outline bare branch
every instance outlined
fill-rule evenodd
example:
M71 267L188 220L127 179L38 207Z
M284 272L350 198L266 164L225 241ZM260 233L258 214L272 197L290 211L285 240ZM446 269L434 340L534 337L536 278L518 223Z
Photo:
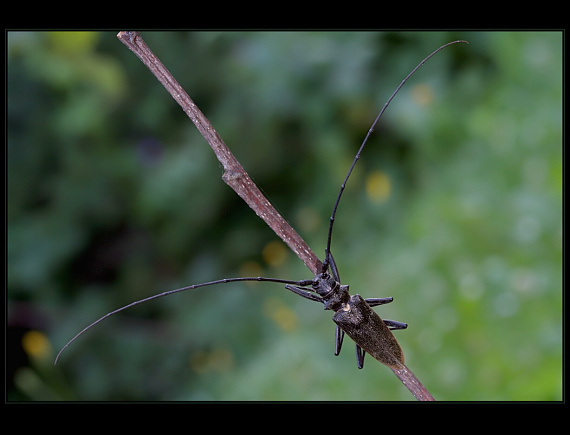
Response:
M414 396L418 401L435 401L434 397L433 397L425 387L405 365L401 366L403 367L397 369L390 367L395 374L402 382Z
M138 32L120 32L117 36L122 43L138 56L164 86L196 126L213 150L224 170L222 177L223 181L233 189L255 212L289 247L315 275L320 271L321 262L301 237L276 210L264 196L231 152L208 120L172 75L150 49Z

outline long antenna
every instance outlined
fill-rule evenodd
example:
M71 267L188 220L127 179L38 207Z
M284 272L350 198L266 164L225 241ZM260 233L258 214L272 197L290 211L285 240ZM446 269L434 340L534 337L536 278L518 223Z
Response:
M377 123L392 100L409 78L428 60L442 49L450 45L462 42L468 44L468 42L464 40L458 40L446 44L438 48L418 64L405 78L396 89L384 105L380 112L373 123L357 153L351 166L342 184L331 214L330 221L327 243L324 260L322 264L322 273L326 272L330 262L330 251L332 232L334 222L337 209L343 192L347 182L356 164L360 157L362 151Z
M304 280L296 281L273 278L257 277L239 277L237 278L229 278L202 283L171 290L142 299L131 303L108 313L87 326L66 343L64 347L60 350L55 359L54 364L57 364L59 358L63 351L78 338L87 331L105 319L113 315L136 305L155 299L180 292L201 287L232 282L249 281L260 281L281 283L300 286L309 286L314 280ZM385 104L373 123L356 155L356 156L341 187L331 215L325 258L322 264L322 273L328 269L330 263L334 261L330 255L330 250L332 231L334 221L339 202L346 185L347 181L353 170L369 137L378 121L392 100L404 84L415 72L420 67L430 58L442 49L450 45L460 42L468 43L467 41L461 40L451 42L440 47L424 59L401 83Z
M54 365L57 364L59 358L63 351L72 343L84 333L105 319L117 313L134 306L148 301L169 295L188 290L207 286L232 282L247 281L264 281L281 283L302 286L306 286L312 283L312 280L303 280L299 281L276 279L278 278L253 277L240 277L236 278L229 278L203 283L197 284L168 291L145 298L131 303L108 313L90 324L78 333L70 340L66 344L59 352L55 358Z

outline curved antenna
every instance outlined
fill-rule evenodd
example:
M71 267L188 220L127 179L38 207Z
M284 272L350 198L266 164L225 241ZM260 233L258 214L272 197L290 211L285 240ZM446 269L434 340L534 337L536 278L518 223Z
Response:
M442 49L450 45L462 42L468 44L468 41L462 40L455 40L457 41L450 42L438 48L419 63L405 78L396 89L384 105L368 132L354 159L350 168L342 184L331 214L330 221L327 244L325 251L325 258L322 264L322 273L326 272L329 266L330 260L330 251L332 232L335 217L339 202L348 180L354 168L369 137L374 130L377 123L392 100L409 78L428 60Z
M303 280L299 281L285 280L273 278L257 277L240 277L238 278L229 278L203 283L193 285L168 291L145 298L131 303L108 313L90 324L78 333L70 340L63 347L59 352L55 358L54 365L57 364L59 358L63 351L78 338L84 333L105 319L117 313L139 304L155 299L180 292L201 287L232 282L247 281L261 281L274 282L302 286L306 286L312 283L312 280Z

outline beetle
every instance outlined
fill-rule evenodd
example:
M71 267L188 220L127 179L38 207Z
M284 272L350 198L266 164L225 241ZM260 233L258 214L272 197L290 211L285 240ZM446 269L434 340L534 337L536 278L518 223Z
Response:
M404 368L404 354L392 331L407 328L407 324L391 320L383 320L371 308L392 302L392 297L363 299L359 294L349 295L349 286L341 284L338 270L331 252L331 239L336 212L347 182L374 128L392 100L407 81L425 62L445 47L460 42L468 42L460 40L444 44L421 61L403 80L383 106L364 139L340 188L330 219L325 255L319 271L313 278L296 281L262 277L250 277L228 278L188 286L154 295L131 303L108 313L87 326L66 343L56 356L54 364L56 364L62 352L82 334L106 318L131 307L157 298L196 288L226 283L244 281L265 281L285 284L285 288L307 299L323 303L325 310L332 310L334 314L332 320L336 323L335 338L335 356L340 353L345 333L356 343L357 368L363 368L364 357L367 352L377 360L395 370Z

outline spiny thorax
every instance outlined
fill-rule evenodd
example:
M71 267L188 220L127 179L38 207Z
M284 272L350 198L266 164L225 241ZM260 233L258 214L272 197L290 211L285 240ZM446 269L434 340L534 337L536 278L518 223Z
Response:
M312 286L313 290L319 294L323 299L324 306L325 310L331 310L336 311L342 308L342 306L348 303L350 296L348 292L349 286L347 285L342 285L334 279L334 277L327 272L324 272L317 275L313 278Z

